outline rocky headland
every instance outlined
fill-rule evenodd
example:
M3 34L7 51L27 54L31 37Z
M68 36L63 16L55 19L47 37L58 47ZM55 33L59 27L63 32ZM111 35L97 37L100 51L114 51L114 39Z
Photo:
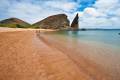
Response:
M43 29L64 29L69 28L70 21L68 20L67 15L63 14L56 14L58 15L53 15L46 18L32 25Z

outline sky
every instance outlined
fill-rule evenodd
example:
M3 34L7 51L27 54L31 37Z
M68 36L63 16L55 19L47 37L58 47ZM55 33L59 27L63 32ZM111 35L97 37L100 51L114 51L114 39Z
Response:
M79 13L79 24L80 28L120 28L120 0L0 0L0 20L2 20L8 18L15 17L23 20L28 22L32 24L45 18L51 15L60 14L66 14L71 23L76 14L77 13Z

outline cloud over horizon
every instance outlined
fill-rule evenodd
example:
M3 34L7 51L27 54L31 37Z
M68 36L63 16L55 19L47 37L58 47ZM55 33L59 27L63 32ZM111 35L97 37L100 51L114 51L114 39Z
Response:
M34 23L47 17L51 15L53 15L62 13L67 14L71 22L77 12L78 13L79 13L80 18L79 23L80 23L80 27L87 28L120 28L120 22L119 24L120 18L120 0L10 0L1 0L0 3L0 20L5 19L11 17L16 17L24 20L30 23Z

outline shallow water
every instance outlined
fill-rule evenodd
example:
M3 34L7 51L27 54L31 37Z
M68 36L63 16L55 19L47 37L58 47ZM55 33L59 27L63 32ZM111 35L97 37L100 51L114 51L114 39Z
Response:
M114 46L118 47L119 49L120 47L120 34L119 36L120 30L88 30L86 31L62 31L56 32L57 34L62 35L67 37L71 37L78 40L86 42L91 42L92 43L93 42L103 44Z
M114 78L111 80L118 80L120 79L119 75L120 77L120 62L119 64L120 58L120 35L117 33L120 33L120 30L89 30L85 31L66 31L52 32L51 34L49 33L51 37L49 38L53 38L51 40L52 44L54 44L56 45L57 43L62 44L57 47L59 48L59 46L60 46L66 51L70 49L74 52L73 54L77 56L83 55L81 56L83 56L89 60L93 61L94 62L99 65L107 71L108 71L108 73Z

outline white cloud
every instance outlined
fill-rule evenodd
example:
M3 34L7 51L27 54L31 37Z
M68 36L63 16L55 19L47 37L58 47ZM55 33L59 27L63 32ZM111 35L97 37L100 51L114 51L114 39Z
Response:
M48 1L44 4L47 5L49 7L60 9L65 11L69 11L77 9L78 4L74 2L69 2L65 1L61 2L63 1Z
M98 17L102 15L102 13L98 12L95 8L91 8L89 7L84 10L84 14L85 14L89 16Z
M75 10L77 7L75 6L77 6L75 2L68 2L64 0L62 1L53 1L55 0L51 1L47 1L39 2L37 4L29 2L26 0L27 1L17 2L15 4L15 1L13 5L9 6L8 12L8 16L11 17L16 17L24 20L31 23L34 23L43 19L51 15L60 14L60 13L64 13L68 15L70 15L69 17L71 20L71 14L70 12ZM10 3L9 0L8 3Z
M1 14L2 12L6 12L6 11L10 5L9 1L7 0L0 0L0 10ZM4 13L4 14L5 14L6 13Z
M97 0L94 6L97 8L104 10L107 10L115 7L119 2L119 0Z
M5 6L9 6L10 5L9 0L0 0L0 5L1 3L0 7Z
M120 17L120 6L118 9L114 11L114 14L119 17Z
M85 27L92 28L120 28L119 24L120 25L119 21L120 19L120 11L119 0L97 0L95 4L94 3L93 7L88 7L85 9L84 10L82 13L81 11L82 15L80 18L80 27L84 27L85 29Z
M0 12L1 10L0 16L1 18L1 15L8 17L16 17L22 19L31 23L34 23L47 17L48 16L56 14L64 13L68 15L68 18L72 21L76 14L77 13L79 13L80 21L80 27L95 28L106 28L106 26L110 26L114 28L120 28L119 26L120 24L120 4L119 6L120 2L119 0L97 0L93 6L91 7L87 7L83 10L85 11L79 11L78 8L80 8L81 4L81 1L85 1L83 0L77 0L77 2L75 2L71 0L39 0L33 1L35 0L19 0L19 2L16 0L0 0ZM90 1L92 0L87 0Z
M17 4L12 6L12 7L9 8L8 13L10 14L7 14L11 17L15 17L25 20L29 22L33 22L37 20L34 20L39 17L40 17L40 15L43 9L42 8L42 7L28 3L17 3Z

